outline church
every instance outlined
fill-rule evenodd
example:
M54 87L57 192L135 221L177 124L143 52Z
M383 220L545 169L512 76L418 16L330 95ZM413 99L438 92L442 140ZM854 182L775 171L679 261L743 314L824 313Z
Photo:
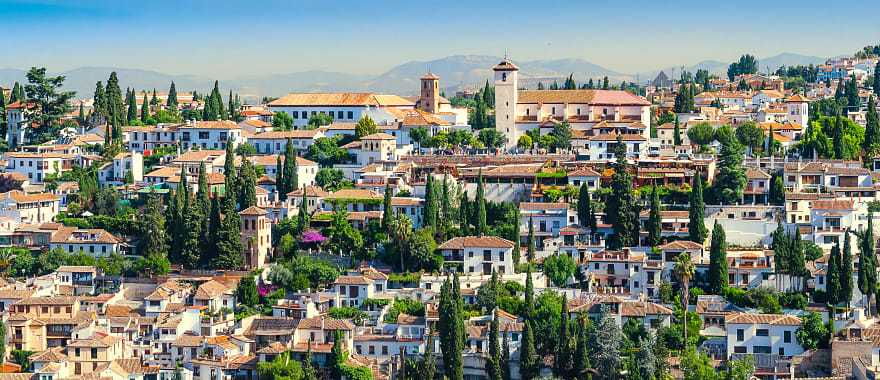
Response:
M524 90L519 88L518 77L519 68L511 61L506 58L494 66L495 104L496 129L506 136L506 149L514 149L520 137L528 131L539 129L541 135L549 133L553 126L567 121L572 129L572 134L580 140L587 141L594 138L608 141L609 135L621 134L642 136L646 140L650 138L650 103L643 97L621 90ZM589 149L588 142L572 148L579 149Z

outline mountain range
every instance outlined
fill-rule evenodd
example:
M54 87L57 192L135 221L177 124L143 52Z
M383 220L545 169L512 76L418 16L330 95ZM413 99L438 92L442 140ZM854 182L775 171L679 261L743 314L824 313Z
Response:
M234 78L219 78L223 92L231 90L242 95L245 100L256 101L263 96L278 96L291 92L366 91L407 95L418 94L418 79L428 70L440 76L442 89L448 93L467 88L473 89L479 87L492 76L491 67L500 61L502 57L478 55L455 55L427 61L409 61L378 75L366 75L326 71L308 71L283 74L250 75ZM65 89L77 91L78 97L91 97L97 81L105 81L111 71L116 71L122 87L133 87L139 90L156 88L160 91L166 91L170 82L174 81L179 91L197 90L201 92L211 89L215 79L196 75L173 75L149 70L107 67L83 67L52 74L66 76ZM669 75L680 73L681 67L670 67L637 73L623 73L577 58L524 61L516 63L520 68L521 86L534 87L539 81L548 84L555 80L561 82L571 74L577 82L584 82L591 78L598 79L608 76L612 83L638 80L642 82L652 79L661 69ZM816 64L824 62L826 58L789 53L783 53L771 57L759 58L759 69L773 71L779 66ZM683 68L694 73L698 69L705 69L714 74L725 75L728 63L715 60L705 60ZM0 69L0 85L9 87L16 81L24 83L26 71L18 69Z

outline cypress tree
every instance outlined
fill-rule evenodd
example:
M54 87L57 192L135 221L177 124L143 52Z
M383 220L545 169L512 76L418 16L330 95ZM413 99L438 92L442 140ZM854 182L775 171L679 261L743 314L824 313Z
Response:
M716 219L713 229L710 250L709 279L709 291L715 294L722 294L722 291L727 287L729 282L728 275L728 265L726 253L726 235L723 229Z
M290 190L286 189L284 185L282 155L277 155L276 159L275 178L276 188L277 193L278 191L278 196L279 200L286 200L286 194L290 192Z
M841 276L840 278L841 271L840 267L841 263L840 250L839 246L836 242L831 249L827 271L826 294L829 305L835 306L844 300L841 298L842 292Z
M81 102L79 106L79 109L77 121L81 124L85 124L86 120L85 110L84 108L84 104ZM2 111L6 108L3 105L3 97L1 93L0 96L0 111ZM2 119L2 116L0 116L0 119Z
M157 96L157 92L155 88L154 88L152 92L152 97L150 101L150 105L153 106L158 106L159 101Z
M853 279L852 272L853 268L849 228L847 229L844 235L843 249L841 257L840 273L841 293L839 300L846 303L848 310L849 308L853 290Z
M210 209L208 221L208 226L205 233L204 246L202 261L204 267L212 267L218 262L219 242L222 236L223 229L221 210L222 206L218 197L212 197L209 206Z
M661 206L660 205L659 193L656 184L654 184L652 190L648 223L647 227L648 231L648 242L649 246L654 247L660 245L662 236L662 223L660 211Z
M502 380L511 380L510 361L510 355L511 349L509 343L509 338L510 334L508 325L505 329L503 336L502 355L501 362ZM431 377L423 377L423 379L434 379Z
M241 267L243 262L243 248L240 235L241 223L240 217L236 211L235 206L235 201L228 200L223 204L224 212L224 216L221 225L221 231L218 236L217 243L216 261L212 267L219 269L236 269Z
M527 240L527 258L530 265L535 259L535 253L536 245L534 233L534 224L531 216L529 219L529 228Z
M526 319L524 323L520 354L520 374L522 379L527 380L533 379L538 375L540 368L540 360L536 351L534 334L532 330L532 324L530 319Z
M135 91L133 89L127 92L127 117L126 119L128 123L131 123L138 119L136 99Z
M106 119L108 113L107 106L107 99L106 99L104 87L101 81L96 82L96 86L93 97L93 114Z
M243 210L249 207L256 205L256 173L252 162L247 157L243 156L240 168L241 176L238 185L238 199L239 209Z
M470 236L470 203L466 192L462 191L459 200L458 216L459 228L459 236Z
M558 342L555 354L554 369L557 377L564 378L570 373L570 367L571 362L570 351L570 346L571 340L569 328L569 321L567 301L567 295L563 293L562 308L560 318Z
M147 101L147 96L148 95L144 94L143 101L143 103L141 107L141 121L145 124L146 124L148 119L149 119L149 111L150 107Z
M385 190L383 200L383 214L381 222L382 224L382 230L386 232L390 232L391 228L391 219L393 218L392 197L392 190L389 182L386 182Z
M178 106L178 102L176 88L175 84L172 80L169 90L168 95L166 102L166 108L177 111Z
M107 114L108 120L112 120L114 126L118 126L121 121L126 117L123 115L125 98L124 100L116 72L114 70L110 75L106 84L104 95L106 99Z
M489 360L487 360L486 371L490 380L502 380L501 357L501 349L499 341L499 325L497 312L493 310L492 319L490 323L489 342Z
M224 166L224 174L225 178L224 189L224 195L226 199L231 201L234 205L237 199L237 172L235 164L235 152L233 148L233 141L228 141L226 147Z
M430 227L436 231L437 221L437 201L435 197L436 192L434 188L434 182L432 174L428 174L426 181L423 214L423 225L426 227Z
M284 180L284 189L287 193L296 189L300 188L298 181L297 155L293 147L291 139L287 139L285 149L283 166L284 164L283 182ZM282 199L286 199L286 196Z
M534 291L534 287L532 278L531 273L531 265L528 265L526 272L526 282L524 294L524 314L524 318L529 319L535 317L535 308Z
M585 318L580 318L578 325L578 332L576 340L576 346L574 355L572 359L573 363L573 369L570 378L577 379L590 379L591 375L586 371L592 367L589 360L589 337Z
M588 187L585 181L581 185L578 192L577 214L580 226L586 228L591 228L590 217L592 213L592 206Z
M521 255L520 249L521 249L520 227L520 222L521 218L520 211L518 207L514 207L512 211L511 216L510 225L513 226L508 237L513 243L514 246L512 251L512 255L515 265L520 263Z
M310 215L307 206L307 199L306 194L305 187L303 187L303 194L297 216L297 231L296 235L300 235L309 228L310 220Z
M168 237L165 216L163 215L162 202L159 196L155 194L149 194L145 210L144 217L145 223L143 225L141 251L145 257L158 256L166 257L168 250ZM172 212L173 201L169 203L168 214Z
M878 115L876 108L876 103L873 95L869 97L869 98L866 116L866 124L865 135L863 145L863 151L867 154L874 154L880 145L880 118Z
M439 214L443 216L438 218L439 230L437 235L441 238L437 241L442 241L447 239L453 218L455 217L452 212L448 174L444 174L443 181L440 189L440 209ZM518 247L514 247L514 257L518 257L519 253Z
M860 246L858 276L858 287L860 291L866 298L868 307L866 307L868 315L872 315L871 306L871 300L877 289L877 276L876 272L877 266L877 261L875 247L875 241L873 233L873 213L869 212L868 219L867 229L863 231L860 241Z
M678 116L676 116L674 123L673 137L673 141L674 145L678 146L682 144L681 135Z
M24 90L20 83L16 81L11 92L11 96L10 103L21 102L26 102L27 99L25 95Z
M704 222L703 184L703 182L701 174L697 173L694 181L694 185L689 196L690 200L689 211L689 224L688 222L689 236L690 240L700 244L704 243L708 232Z
M229 119L231 120L235 120L237 112L235 103L234 102L233 94L231 90L230 89L228 96L228 105Z
M454 284L448 277L441 287L440 301L438 307L439 311L438 330L440 333L440 340L441 350L443 357L444 371L447 378L451 380L463 380L463 366L462 359L463 341L464 335L459 333L462 331L456 326L461 322L461 316L459 313L459 299L456 299L456 292L454 288Z
M613 228L614 233L608 243L609 249L618 249L635 245L634 236L639 230L639 224L637 219L635 199L632 190L632 179L628 169L625 146L620 135L617 135L617 142L613 148L616 159L612 181L612 191L607 203L606 212L606 217Z
M478 174L478 179L476 193L476 220L474 224L476 227L476 236L483 236L487 232L486 209L484 194L484 186L481 168Z

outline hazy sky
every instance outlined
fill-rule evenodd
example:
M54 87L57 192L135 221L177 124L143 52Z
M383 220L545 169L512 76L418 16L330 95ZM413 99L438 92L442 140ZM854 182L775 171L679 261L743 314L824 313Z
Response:
M747 1L526 1L348 1L344 0L270 1L166 1L162 0L54 1L0 0L0 68L48 67L53 72L84 66L106 66L155 70L171 74L195 74L225 78L257 74L319 70L377 74L405 61L434 59L455 54L503 55L506 48L514 60L582 58L620 72L634 72L674 65L689 65L705 59L733 60L746 51L761 57L787 52L824 56L850 54L867 44L880 43L880 0L855 0L839 3L809 0Z

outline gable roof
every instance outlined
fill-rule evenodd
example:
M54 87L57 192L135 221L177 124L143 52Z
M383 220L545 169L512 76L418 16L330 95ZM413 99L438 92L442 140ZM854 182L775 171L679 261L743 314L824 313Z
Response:
M615 90L521 90L518 94L518 103L532 103L539 104L552 103L606 105L628 105L649 106L650 102L643 98L625 91Z
M269 103L268 107L318 106L412 106L413 102L396 95L385 95L369 93L342 92L338 93L290 93Z
M458 237L448 240L439 246L438 249L456 249L456 250L470 247L483 248L513 248L514 244L509 240L494 236L465 236L463 237Z

